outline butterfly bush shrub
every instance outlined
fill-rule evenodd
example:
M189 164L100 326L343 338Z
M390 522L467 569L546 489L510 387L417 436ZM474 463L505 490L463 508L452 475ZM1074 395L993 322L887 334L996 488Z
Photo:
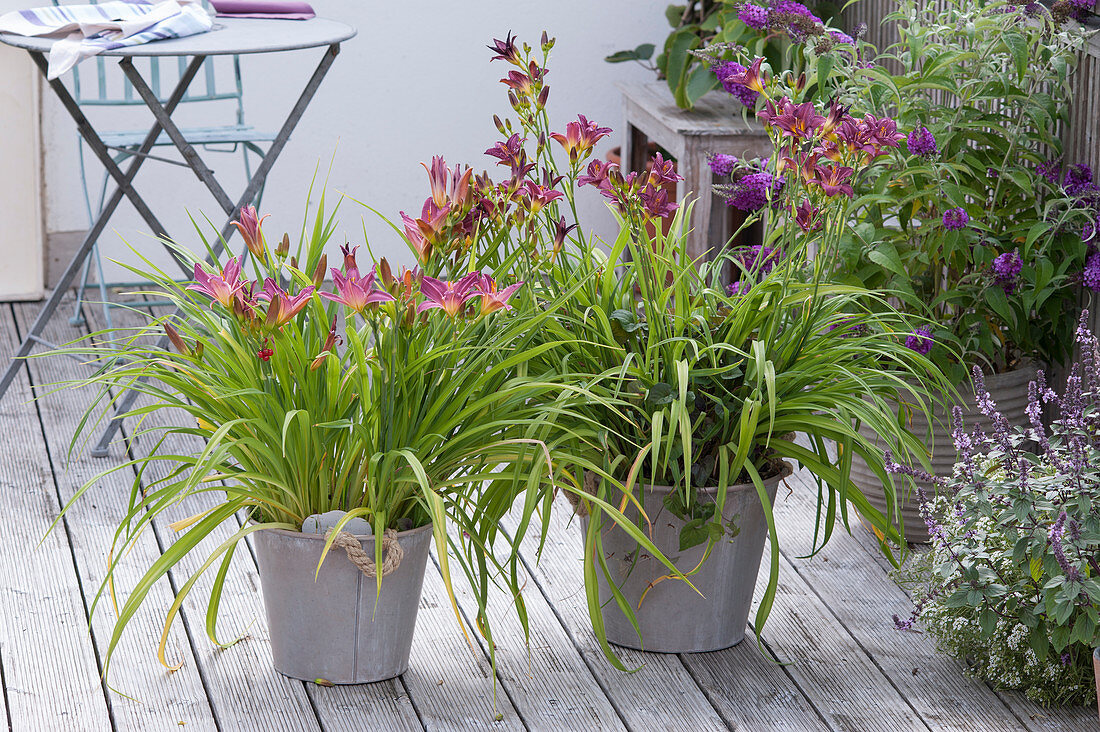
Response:
M981 373L975 368L980 408L994 427L989 435L961 423L961 412L956 408L954 439L960 457L952 476L940 482L944 488L934 500L922 495L922 512L933 540L915 596L918 607L911 618L894 620L901 629L910 629L919 619L943 649L968 663L974 672L1001 688L1022 689L1032 699L1045 704L1092 703L1095 693L1091 655L1100 640L1100 341L1086 329L1087 311L1083 312L1075 338L1083 354L1080 363L1074 365L1061 396L1048 387L1042 374L1029 386L1029 427L1012 429L980 385ZM1044 407L1057 415L1048 428L1043 422ZM913 470L893 463L888 469L912 475Z
M1076 24L1064 22L1078 11L1066 0L1046 6L950 1L927 10L908 0L889 18L898 22L900 38L853 82L837 87L842 101L894 119L907 136L904 145L876 161L876 169L859 179L853 207L862 220L845 238L840 274L846 281L895 292L906 310L930 313L934 321L931 357L959 382L978 364L986 374L1012 370L1024 357L1057 364L1069 355L1078 303L1077 285L1088 280L1086 264L1094 250L1099 196L1089 167L1062 160L1058 129L1068 122L1073 69L1085 35ZM1092 269L1100 275L1100 256Z
M821 53L837 44L853 44L852 36L833 26L833 16L839 15L839 5L828 1L804 3L788 0L692 0L684 4L670 5L665 13L672 28L660 52L654 57L656 46L646 42L633 49L616 52L604 59L612 63L635 61L648 65L667 81L676 103L680 108L689 109L705 94L719 87L733 94L747 107L753 107L757 94L728 79L745 69L732 54L724 52L713 55L715 63L702 62L701 50L744 48L750 56L764 56L775 70L802 71L809 62L805 48Z

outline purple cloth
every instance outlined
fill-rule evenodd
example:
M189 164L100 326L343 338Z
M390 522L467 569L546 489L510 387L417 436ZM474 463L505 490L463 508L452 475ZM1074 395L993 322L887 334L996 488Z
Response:
M211 4L219 17L261 18L297 20L307 20L316 16L309 3L292 0L211 0Z

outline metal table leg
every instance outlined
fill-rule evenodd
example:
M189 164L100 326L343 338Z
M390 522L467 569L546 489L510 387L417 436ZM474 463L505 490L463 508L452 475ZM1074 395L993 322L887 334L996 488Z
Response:
M340 44L333 44L328 48L251 179L236 205L227 211L231 218L241 208L253 200L264 184L272 166L282 151L340 50ZM124 71L177 146L188 162L196 158L201 166L191 165L196 174L220 201L217 191L228 200L222 188L210 174L208 181L199 169L208 171L191 145L185 140L169 117L170 107L162 106L130 65L129 69L124 67ZM92 457L104 457L108 455L110 442L121 427L122 420L132 408L139 394L137 388L131 387L121 398L115 412L96 445L91 450ZM227 221L218 240L213 246L213 257L219 257L234 229ZM166 348L168 344L167 336L162 336L157 343L157 348ZM206 263L213 263L210 257Z
M80 134L115 179L117 187L92 226L74 257L61 276L50 297L45 303L0 380L0 398L3 398L34 344L40 341L41 334L98 238L124 196L128 198L158 236L164 236L164 229L131 184L146 158L136 156L124 173L118 168L102 141L64 85L58 80L50 81L50 86L76 123ZM204 57L196 57L181 76L164 109L171 112L179 104L200 67ZM162 129L159 121L154 123L139 149L143 153L150 152ZM48 63L42 53L31 52L32 57L45 76Z

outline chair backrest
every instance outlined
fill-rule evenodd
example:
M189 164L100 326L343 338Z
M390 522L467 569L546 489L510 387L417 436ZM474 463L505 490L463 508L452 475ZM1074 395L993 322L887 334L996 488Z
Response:
M97 56L78 65L72 69L74 99L82 106L110 106L143 105L143 102L128 79L107 59ZM237 123L243 123L243 88L241 78L239 57L208 57L180 103L237 100ZM150 57L134 59L136 66L144 66L142 73L154 94L164 103L191 60L186 57ZM97 4L99 0L52 0L52 5L79 4ZM204 5L210 10L209 4L204 0ZM96 72L90 72L93 65Z

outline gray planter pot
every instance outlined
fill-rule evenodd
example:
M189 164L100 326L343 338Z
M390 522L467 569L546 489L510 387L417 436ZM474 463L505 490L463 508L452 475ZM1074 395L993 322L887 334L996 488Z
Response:
M634 609L641 633L641 639L612 597L604 573L597 571L602 610L608 640L617 645L648 651L673 653L714 651L737 645L744 636L767 533L766 519L755 487L750 484L729 487L722 517L728 532L713 548L707 562L689 579L702 596L682 581L666 580L651 587L642 602L642 595L653 581L669 573L663 564L638 550L638 544L619 528L605 528L602 539L604 554L614 581ZM679 551L679 537L683 522L666 508L663 501L671 488L656 486L644 490L643 505L652 523L651 541L684 573L696 567L703 556L706 544ZM779 482L791 474L791 465L784 463L782 474L764 481L770 500L774 498ZM715 496L715 489L701 489L700 498ZM582 525L587 531L588 517L582 516Z
M1100 648L1096 648L1093 652L1094 672L1096 683L1098 698L1098 704L1100 704Z
M324 536L275 529L256 531L254 544L270 631L275 670L289 677L307 680L324 679L337 684L354 684L378 681L400 676L407 668L432 531L430 525L397 534L404 556L398 568L383 578L381 593L376 593L376 579L365 576L338 547L327 554L315 581L314 576L324 543ZM363 536L364 549L373 557L374 539Z
M1032 363L1010 372L985 377L985 384L998 408L1013 426L1022 426L1030 423L1025 411L1028 403L1028 384L1037 377L1038 366ZM932 464L932 474L941 477L951 476L957 456L952 436L951 409L936 408L933 415L932 444L926 444ZM926 544L929 540L927 528L919 513L919 502L915 488L910 491L908 482L898 479L895 484L898 489L898 505L894 510L900 513L900 520L894 523L903 527L906 541ZM882 482L859 456L853 456L851 480L863 492L871 505L887 516L889 508ZM960 406L969 433L976 425L988 433L992 426L977 408L970 384L958 388L964 400ZM910 432L921 439L926 435L927 421L921 413L913 413ZM865 426L861 426L861 434L877 443L877 435ZM929 483L920 481L920 487L931 496L935 488Z

